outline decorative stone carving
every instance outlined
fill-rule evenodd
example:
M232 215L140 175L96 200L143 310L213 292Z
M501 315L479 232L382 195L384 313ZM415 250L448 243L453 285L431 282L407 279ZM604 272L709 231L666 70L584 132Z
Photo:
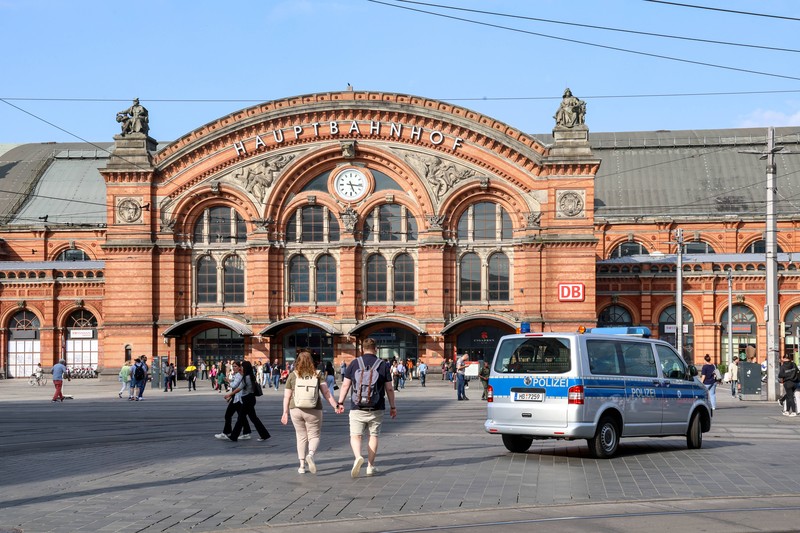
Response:
M356 154L356 141L344 141L340 143L342 151L342 157L345 159L351 159L355 158Z
M307 198L307 203L310 205L314 205L317 203L317 199L316 195L309 195Z
M415 153L408 153L404 155L407 162L427 181L435 199L440 201L447 192L453 188L459 182L475 176L476 172L459 166L451 162L443 161L440 157Z
M541 212L532 213L532 212L527 214L526 218L527 224L527 228L536 228L540 227L541 219Z
M268 217L264 219L252 219L251 221L256 227L256 231L268 231L269 227L275 223L275 221L272 217Z
M165 233L174 233L174 228L176 224L176 219L163 219L160 223L160 232Z
M232 179L240 183L242 187L256 198L262 205L266 203L269 190L272 186L286 165L294 159L295 155L291 154L282 155L263 160L251 165L241 168L232 175Z
M436 230L442 230L445 218L445 215L441 214L427 214L426 212L425 217L431 229Z
M561 126L569 128L585 124L586 104L585 102L573 96L570 89L568 87L564 92L562 101L559 108L554 116L557 126Z
M344 211L339 214L343 223L345 231L352 234L355 230L355 227L358 221L358 214L353 208L348 206Z
M557 196L557 216L560 218L572 218L585 216L585 191L580 191L570 190L568 191L558 191Z
M127 197L117 198L116 215L116 223L131 224L141 221L142 213L141 198Z
M216 195L220 195L220 185L219 181L213 181L210 183L211 191L212 193Z
M483 177L480 177L480 188L483 192L484 191L488 190L489 186L489 177L485 176L481 176Z

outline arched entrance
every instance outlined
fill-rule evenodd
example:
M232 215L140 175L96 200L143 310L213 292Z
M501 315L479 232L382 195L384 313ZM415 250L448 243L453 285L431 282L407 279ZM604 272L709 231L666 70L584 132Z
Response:
M97 369L99 360L97 320L93 313L84 309L79 309L69 315L66 322L66 329L67 333L65 345L65 352L66 366L70 368L86 368Z
M333 335L318 327L310 326L308 327L301 327L284 334L282 343L283 363L289 363L294 362L298 353L304 350L309 350L316 363L329 361L333 363L334 359L333 344Z
M732 334L734 354L728 353L728 334L727 330L728 320L728 312L727 308L722 314L721 319L721 332L720 345L722 357L720 361L730 361L733 355L737 355L741 361L746 359L745 353L747 346L752 346L757 349L757 323L755 315L749 307L740 304L732 305Z
M785 317L785 323L787 330L784 341L784 353L790 355L794 358L798 350L798 344L800 344L800 337L798 337L797 333L800 326L800 304L791 308L787 313Z
M205 361L206 365L210 366L219 362L226 362L230 360L239 360L243 359L245 355L244 336L228 328L214 327L205 330L193 336L191 341L192 349L192 359L195 364L200 361Z
M659 317L658 331L660 339L670 343L677 348L676 313L676 305L671 305L663 310ZM683 328L683 347L681 352L685 360L691 363L694 361L694 326L693 315L684 305L682 318Z
M12 378L30 376L37 365L41 360L39 328L40 322L37 316L30 311L24 310L15 314L11 319L8 326L9 330L8 352L8 377Z

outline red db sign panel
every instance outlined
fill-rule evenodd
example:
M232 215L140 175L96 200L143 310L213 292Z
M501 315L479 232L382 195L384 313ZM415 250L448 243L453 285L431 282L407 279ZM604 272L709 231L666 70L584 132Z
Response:
M581 302L585 300L585 284L581 283L561 283L558 285L559 301L564 302Z

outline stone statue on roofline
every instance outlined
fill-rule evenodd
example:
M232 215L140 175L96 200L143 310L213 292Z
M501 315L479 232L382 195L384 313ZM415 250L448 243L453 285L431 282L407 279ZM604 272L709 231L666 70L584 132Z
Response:
M585 124L586 106L585 102L573 96L570 89L568 87L564 92L561 104L554 117L556 121L556 126L562 126L568 128L573 128L577 126L581 126Z
M147 135L149 132L149 117L147 109L139 103L139 99L135 98L131 107L117 113L116 120L121 126L121 135L126 136L133 133L141 133Z

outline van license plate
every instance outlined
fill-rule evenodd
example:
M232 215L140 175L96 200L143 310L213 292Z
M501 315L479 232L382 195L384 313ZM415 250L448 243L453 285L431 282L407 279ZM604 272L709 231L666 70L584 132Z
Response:
M515 393L514 401L528 401L541 402L544 400L545 394L541 392L531 392L519 393Z

